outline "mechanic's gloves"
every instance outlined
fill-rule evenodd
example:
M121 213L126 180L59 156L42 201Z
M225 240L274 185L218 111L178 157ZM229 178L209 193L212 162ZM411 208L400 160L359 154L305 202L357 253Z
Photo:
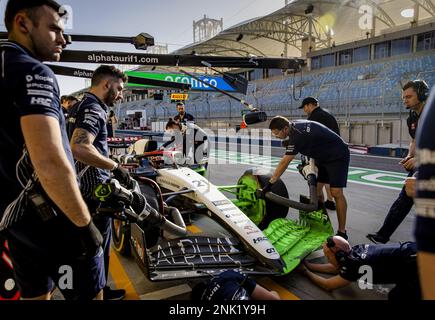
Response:
M112 171L114 178L120 182L122 184L126 186L130 186L132 181L132 179L129 173L125 168L121 167L119 163L118 163L114 169L112 169Z
M266 193L271 191L273 185L274 184L269 181L262 189L257 190L257 197L262 198L260 199L265 199L265 197Z
M307 180L310 175L314 175L316 178L318 175L318 170L317 166L309 164L303 168L302 169L302 174Z
M100 232L97 228L92 221L86 226L82 227L78 227L80 240L83 247L84 247L87 257L91 257L96 256L103 242L103 238Z
M309 163L302 163L298 165L297 168L299 172L304 178L306 180L307 180L309 175L315 175L317 178L318 174L318 170L317 166L314 165L314 166Z

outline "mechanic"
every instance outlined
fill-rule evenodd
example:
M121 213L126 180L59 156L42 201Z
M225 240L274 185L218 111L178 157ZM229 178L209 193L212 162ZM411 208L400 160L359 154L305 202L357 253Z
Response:
M183 138L182 127L181 123L178 122L171 118L169 118L165 128L165 132L164 141L166 141L160 148L160 150L172 150L174 149L181 152L183 151Z
M417 184L416 211L417 215L415 229L415 235L418 251L418 263L423 299L435 300L435 186L435 129L434 125L435 121L435 88L434 88L428 101L428 104L422 116L420 127L417 134L417 149L418 167Z
M340 136L340 132L339 127L337 121L334 116L319 106L319 102L316 98L310 97L306 97L299 108L304 110L308 117L307 119L311 121L315 121L321 123ZM317 180L317 191L319 198L319 206L324 200L323 188L326 191L327 199L324 203L325 208L332 210L337 210L330 190L330 186L328 182L328 176L326 171L323 167L318 167L319 172L319 176ZM325 181L320 180L324 179Z
M316 165L321 167L328 175L331 188L331 193L334 198L337 207L338 227L337 234L347 239L346 224L347 202L342 189L347 186L347 181L350 157L350 153L347 145L341 137L320 123L306 120L298 120L290 122L289 120L281 116L277 116L271 120L269 127L272 131L273 135L283 140L286 147L286 152L269 181L262 190L263 197L266 192L271 190L272 186L281 176L298 153L311 158L315 159ZM320 175L320 181L324 181Z
M114 105L115 101L122 97L123 88L127 78L124 73L112 66L102 65L94 71L89 92L85 93L84 97L81 102L73 106L69 113L67 127L73 155L76 160L76 167L81 184L81 191L90 211L94 216L95 224L103 236L104 262L106 279L108 275L110 253L111 227L111 218L101 215L94 215L99 203L93 199L93 193L98 184L105 182L110 178L111 171L115 178L125 185L129 185L130 179L128 172L117 163L109 158L107 138L107 128L106 124L108 108ZM104 289L104 300L119 300L125 296L125 290L112 290L107 285Z
M192 290L191 299L195 301L220 301L243 300L282 300L276 291L270 291L259 285L253 280L246 275L238 271L227 270L207 282L202 282L196 285Z
M406 108L410 110L410 114L407 123L411 140L408 155L399 162L409 173L407 178L414 177L416 167L415 150L415 137L418 125L419 118L424 109L429 92L429 86L422 80L415 80L407 83L403 88L402 97ZM403 187L398 197L390 208L381 228L375 233L366 235L368 239L375 243L387 243L392 235L403 221L410 211L414 203L413 198L407 195L405 187Z
M348 241L341 237L337 236L327 238L329 239L323 244L323 250L328 262L327 264L316 264L305 261L298 266L297 270L321 288L330 291L347 286L352 282L360 280L364 285L383 284L394 284L396 285L389 293L388 300L420 300L421 298L417 267L416 244L412 242L399 243L395 244L382 244L378 245L368 244L362 244L351 247ZM330 278L324 278L312 272L328 273L336 275Z
M176 106L177 108L178 113L174 118L175 121L182 124L186 124L188 121L191 122L195 121L194 117L190 114L185 112L185 107L184 103L180 102L178 102Z
M23 299L50 300L54 286L58 287L66 299L82 300L101 299L105 283L100 234L92 222L90 213L80 193L74 168L74 163L65 129L65 119L60 106L59 89L55 74L40 61L58 61L66 42L63 36L63 21L61 17L59 4L51 0L8 0L4 18L9 40L0 43L1 89L3 100L2 116L0 120L0 144L3 151L0 161L0 229L7 238L14 270L15 279ZM60 286L59 280L65 275L64 266L69 266L72 283Z
M61 105L64 115L66 119L68 115L68 110L76 103L80 101L75 97L71 95L65 95L61 97Z

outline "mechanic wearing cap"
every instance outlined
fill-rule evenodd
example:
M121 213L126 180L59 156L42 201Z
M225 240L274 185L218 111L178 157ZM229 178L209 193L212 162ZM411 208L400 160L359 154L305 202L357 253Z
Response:
M238 271L231 270L227 270L212 279L206 283L198 283L192 290L191 299L195 301L220 301L243 300L281 300L277 292L268 290L259 285L253 280L246 275Z
M305 120L296 120L291 122L282 116L278 116L271 120L269 127L273 135L283 140L283 144L286 148L286 152L269 181L262 190L263 197L266 192L271 190L272 186L281 176L298 153L311 158L315 159L316 165L321 167L327 172L331 189L331 193L335 201L338 220L338 229L337 234L347 239L346 228L346 224L347 202L342 189L347 186L347 181L350 157L350 153L347 145L341 137L323 125L317 122Z
M423 113L417 137L417 144L418 172L417 179L416 214L415 234L418 250L418 262L423 298L426 299L435 300L435 186L435 129L434 125L435 121L435 87L428 101L426 109Z
M191 122L195 121L194 117L190 114L185 112L185 107L184 103L180 102L178 102L176 106L177 108L178 113L174 118L175 121L182 124L186 124L187 121Z
M99 184L108 181L111 172L117 180L125 185L129 185L131 179L128 172L117 163L110 159L107 138L107 114L109 109L118 99L122 98L122 93L127 77L123 72L112 66L102 65L94 71L89 92L87 92L81 102L74 105L70 110L67 122L68 133L74 158L77 160L76 167L81 184L80 189L91 213L95 216L99 203L93 197L94 191ZM94 221L103 236L104 262L106 278L108 273L110 254L111 228L111 218L103 215L96 215ZM113 290L106 286L104 290L104 300L119 300L125 296L125 289Z
M318 122L324 125L334 132L340 136L339 127L337 121L334 116L320 107L318 100L312 97L306 97L299 108L303 110L308 116L308 120ZM320 166L318 168L319 171L317 181L317 191L319 197L319 201L323 202L324 199L323 194L323 189L324 187L327 195L327 201L324 202L324 206L328 209L332 210L336 210L336 208L332 195L330 191L329 179L326 170Z
M329 239L323 244L323 251L329 263L323 264L316 264L305 261L298 266L297 270L312 281L316 285L326 290L330 291L347 286L352 282L362 281L366 289L369 285L378 284L393 284L397 285L389 292L388 300L420 300L421 298L417 266L416 244L412 242L376 245L370 244L362 244L351 247L348 241L341 237L337 236L327 238ZM312 272L317 272L331 274L336 275L329 278L322 277Z
M415 80L407 83L403 88L402 97L406 108L410 110L410 114L407 120L408 127L411 138L408 155L399 162L409 173L407 178L411 178L416 174L415 143L416 145L415 139L419 118L424 109L429 92L429 86L422 80ZM387 215L381 228L375 233L366 235L368 239L375 243L387 243L392 235L396 230L411 210L414 203L413 198L407 195L405 185L401 191L398 197L392 205Z
M60 16L60 5L51 0L9 0L6 6L5 23L8 33L8 40L0 43L1 90L3 101L0 122L0 142L2 153L0 160L0 231L7 237L16 282L23 299L50 300L53 289L56 285L67 300L82 300L101 299L105 282L101 243L101 235L92 222L90 213L80 193L68 138L65 129L65 120L60 104L58 83L51 69L40 61L59 61L65 42L63 35L63 22ZM72 283L61 278L69 274Z

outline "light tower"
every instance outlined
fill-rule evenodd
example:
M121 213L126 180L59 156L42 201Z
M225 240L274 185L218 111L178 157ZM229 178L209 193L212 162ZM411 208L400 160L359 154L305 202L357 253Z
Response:
M205 14L202 20L197 21L193 21L193 41L194 43L207 40L213 37L223 30L223 17L219 20L208 18Z

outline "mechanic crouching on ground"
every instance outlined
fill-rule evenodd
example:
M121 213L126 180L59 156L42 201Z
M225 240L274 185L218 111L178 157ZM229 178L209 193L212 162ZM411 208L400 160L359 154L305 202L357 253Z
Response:
M108 107L113 106L115 102L122 97L123 88L127 78L124 73L112 66L102 65L94 71L89 92L87 92L81 102L76 104L70 109L67 126L72 150L74 157L77 161L76 166L81 185L81 191L91 214L95 214L99 203L93 199L93 193L98 184L108 181L111 171L117 180L126 185L130 184L130 177L127 171L109 158L107 138L107 128L106 124ZM94 220L104 239L103 243L105 274L107 279L109 266L111 233L111 220L108 216L96 215ZM104 290L104 300L119 300L125 296L125 289L113 290L106 286Z
M277 181L286 170L291 162L298 153L314 159L319 170L317 181L321 183L329 183L331 188L331 193L335 201L338 220L338 228L337 235L341 236L347 239L346 226L347 202L345 197L343 191L347 184L348 171L350 158L350 153L347 144L343 141L341 137L320 123L304 120L290 121L284 117L278 116L271 120L269 127L273 135L283 140L283 143L286 148L286 152L282 159L275 170L271 178L262 191L263 195L272 188L273 183Z
M192 290L191 297L192 301L221 301L248 300L281 300L281 299L278 293L274 291L270 291L258 284L252 279L246 275L238 271L231 270L227 270L216 276L213 276L211 280L197 284Z
M348 241L343 238L338 236L329 237L323 245L323 250L328 262L327 264L314 264L305 261L298 266L297 270L317 285L322 288L329 291L344 287L355 281L360 281L360 286L363 285L364 289L368 289L369 285L378 284L393 284L397 285L389 292L388 300L417 300L421 299L416 257L417 249L416 244L412 242L376 245L370 244L362 244L351 247ZM328 273L336 275L330 278L324 278L312 272Z
M0 148L2 152L0 159L0 231L5 234L9 244L15 279L23 299L50 300L53 289L56 285L67 300L81 300L102 299L102 290L106 283L101 245L101 235L93 224L89 211L80 193L74 169L74 163L65 129L65 120L60 104L58 84L54 73L40 61L58 61L66 42L63 36L63 22L60 16L60 5L51 0L9 0L6 7L5 22L8 33L8 40L0 44L1 69L2 115L0 119Z

